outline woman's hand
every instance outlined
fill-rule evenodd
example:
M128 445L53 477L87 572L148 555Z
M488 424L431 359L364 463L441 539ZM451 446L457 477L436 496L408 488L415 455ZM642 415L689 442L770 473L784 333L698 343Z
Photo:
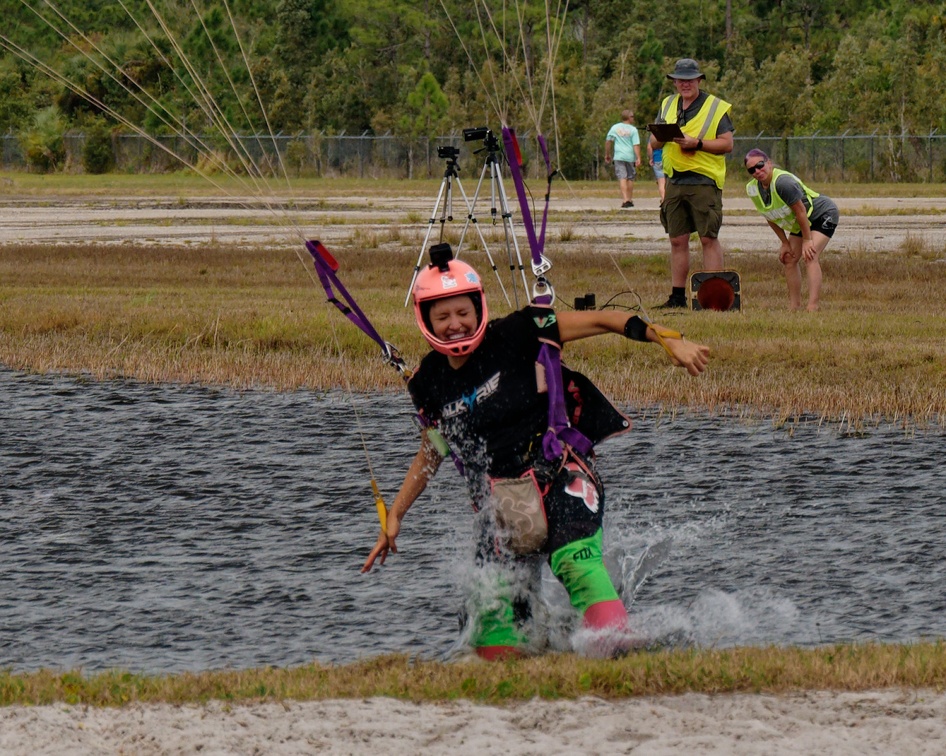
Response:
M679 338L665 338L664 342L674 364L684 368L692 375L697 376L705 370L708 363L710 351L709 347Z
M383 565L389 553L398 553L395 540L399 533L402 519L415 501L425 489L429 481L436 472L443 458L429 436L434 430L422 432L420 447L407 473L400 489L385 517L384 529L380 532L376 543L366 559L361 569L362 573L369 572L377 560Z
M400 520L389 510L387 518L387 531L380 531L377 542L369 554L361 569L361 573L366 573L370 571L374 565L375 561L380 558L379 565L383 565L389 552L392 553L397 553L396 540L400 527Z
M812 261L816 259L818 254L818 250L812 239L803 240L802 247L802 255L806 261Z
M788 265L797 262L797 258L788 239L782 241L779 253L779 261L784 265Z

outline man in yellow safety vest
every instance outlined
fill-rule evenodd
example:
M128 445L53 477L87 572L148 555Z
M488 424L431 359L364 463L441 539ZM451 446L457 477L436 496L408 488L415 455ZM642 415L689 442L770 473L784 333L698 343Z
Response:
M662 308L686 308L686 282L689 271L689 237L694 231L699 235L702 247L704 270L722 270L723 255L718 236L722 220L722 190L725 178L725 155L732 153L734 128L730 115L731 104L700 90L700 80L705 78L696 60L685 58L677 61L673 72L667 75L674 83L677 93L664 99L656 123L677 123L684 135L664 143L651 134L650 143L652 149L663 148L663 169L667 178L665 197L661 204L660 218L671 242L672 293Z

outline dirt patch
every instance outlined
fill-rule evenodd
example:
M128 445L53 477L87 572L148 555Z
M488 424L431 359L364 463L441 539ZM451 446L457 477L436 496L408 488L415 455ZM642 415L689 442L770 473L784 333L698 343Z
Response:
M351 240L355 228L364 234L411 231L421 239L430 228L439 233L443 209L434 198L375 196L284 201L255 198L182 200L173 198L46 201L6 199L0 202L0 245L34 243L66 245L81 242L193 245L216 244L289 246L304 238L318 238L334 243ZM876 252L897 250L910 241L943 254L942 224L946 215L946 198L846 198L838 200L842 221L830 248L832 252ZM613 245L623 253L659 252L667 249L667 238L660 224L657 198L639 198L634 209L621 210L614 199L559 196L551 203L547 236L550 250L563 237ZM777 241L746 198L725 198L726 217L720 237L725 249L733 252L777 249ZM479 199L471 214L482 230L494 223L490 199ZM444 225L461 229L471 213L460 196L453 196L453 220L444 220ZM518 210L512 207L512 219L521 248L528 249Z

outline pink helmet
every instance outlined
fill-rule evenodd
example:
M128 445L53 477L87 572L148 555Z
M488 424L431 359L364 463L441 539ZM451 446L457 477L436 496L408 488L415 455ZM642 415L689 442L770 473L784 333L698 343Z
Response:
M432 262L418 274L413 289L415 314L420 330L433 349L449 356L459 356L468 354L478 347L484 338L488 317L484 291L480 278L473 268L464 262L453 259L452 249L449 244L438 244L431 248L430 253ZM470 296L478 317L478 324L474 333L463 339L447 341L440 340L434 334L429 314L431 304L435 301L460 295Z

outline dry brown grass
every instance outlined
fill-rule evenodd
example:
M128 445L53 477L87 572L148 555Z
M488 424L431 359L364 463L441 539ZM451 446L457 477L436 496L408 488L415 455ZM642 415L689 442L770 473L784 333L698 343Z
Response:
M350 385L357 390L390 390L402 385L395 371L380 367L377 347L324 301L321 287L313 282L310 262L285 249L95 247L78 245L72 248L10 247L0 249L0 362L16 369L132 377L145 380L316 389ZM740 313L688 312L652 315L714 349L710 371L696 380L671 367L660 348L608 337L568 345L566 359L592 376L613 398L636 406L691 407L719 413L773 417L776 421L841 420L857 423L883 419L907 423L942 423L946 417L946 264L931 251L911 244L896 252L826 256L824 309L816 315L788 312L781 268L769 252L733 254L729 262L742 274L744 310ZM421 357L424 347L403 300L417 254L417 240L392 229L367 243L360 236L334 250L342 264L341 276L383 336L400 347L411 365ZM557 243L552 280L565 303L593 291L600 306L613 296L617 307L636 304L625 278L647 306L663 299L668 275L666 254L613 256L592 239ZM508 311L493 276L485 276L492 315ZM481 253L470 249L470 261L487 270Z

